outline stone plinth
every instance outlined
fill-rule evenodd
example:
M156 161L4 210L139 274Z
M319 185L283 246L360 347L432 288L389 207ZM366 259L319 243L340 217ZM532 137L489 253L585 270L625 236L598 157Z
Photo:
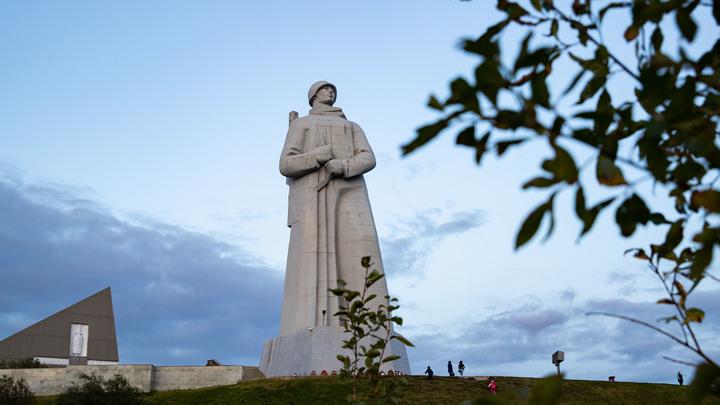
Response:
M309 376L314 370L319 376L324 369L329 374L334 370L339 372L343 364L337 359L337 354L352 355L348 349L342 349L343 341L347 339L342 327L334 326L309 328L291 334L280 336L265 342L259 368L267 376ZM383 364L381 370L386 373L390 370L399 371L405 374L411 374L405 346L401 342L392 339L384 356L399 355L400 359Z

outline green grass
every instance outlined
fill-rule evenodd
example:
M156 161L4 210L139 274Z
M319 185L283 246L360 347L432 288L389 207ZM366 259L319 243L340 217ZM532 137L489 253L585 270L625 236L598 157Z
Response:
M178 405L270 404L343 404L352 392L351 380L342 380L338 377L319 376L284 380L273 378L244 382L229 386L183 391L155 392L142 395L146 402L153 405L168 404ZM688 387L665 384L631 383L596 381L564 380L559 404L625 404L629 405L664 404L689 404ZM436 377L432 384L424 377L407 375L408 385L400 387L397 392L401 404L460 404L465 401L493 397L487 387L488 381L476 381L470 378ZM498 377L494 379L498 388L497 399L503 399L510 404L526 404L532 388L540 379L513 377ZM702 404L709 405L720 404L720 395L708 395ZM38 404L53 404L54 397L39 398Z

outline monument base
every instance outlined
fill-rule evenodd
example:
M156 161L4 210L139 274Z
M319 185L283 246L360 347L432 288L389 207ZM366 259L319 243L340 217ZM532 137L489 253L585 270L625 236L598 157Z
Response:
M265 342L259 367L265 376L309 376L313 371L320 376L323 370L330 374L334 371L339 372L343 365L337 358L337 354L352 356L350 350L342 348L343 340L347 339L343 328L338 326L308 328L288 335L276 337ZM402 358L382 364L381 370L387 374L389 370L410 374L410 369L406 351L406 346L394 338L389 343L384 356L397 355ZM361 360L360 365L364 365Z

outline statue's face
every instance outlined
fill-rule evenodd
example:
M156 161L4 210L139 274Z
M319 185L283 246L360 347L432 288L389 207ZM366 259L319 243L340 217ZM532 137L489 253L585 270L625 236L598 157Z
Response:
M330 86L322 86L318 91L316 95L315 101L318 102L329 105L333 105L335 101L336 94L334 88Z

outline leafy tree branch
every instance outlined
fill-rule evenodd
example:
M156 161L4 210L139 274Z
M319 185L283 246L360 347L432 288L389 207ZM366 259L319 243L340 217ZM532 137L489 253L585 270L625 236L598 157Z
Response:
M338 288L329 290L335 295L343 298L344 304L340 304L340 311L333 315L340 317L344 329L348 337L344 342L343 348L352 351L350 356L340 354L336 357L343 363L340 376L352 378L352 394L348 401L354 404L376 404L399 403L393 394L398 385L407 385L407 380L403 377L381 378L382 365L401 358L396 355L385 356L391 340L397 340L406 346L415 347L412 343L400 335L393 332L393 324L402 325L403 321L401 317L393 315L393 311L398 310L397 299L386 295L382 304L375 306L369 303L378 298L375 294L369 294L370 288L385 276L376 270L369 271L373 264L370 256L361 258L361 264L365 271L363 291L347 290L345 280L338 280ZM364 376L368 383L369 394L365 401L359 401L357 383L360 376Z
M525 189L545 190L548 196L527 215L516 236L515 247L523 247L538 233L543 222L547 222L547 237L554 232L556 199L563 191L574 194L574 214L581 223L579 238L591 231L603 211L615 211L614 221L623 237L633 236L639 227L655 227L662 232L660 239L646 250L634 249L635 257L646 261L665 286L666 296L657 302L673 307L674 314L662 320L679 324L683 337L678 337L644 321L632 320L667 336L695 352L707 366L698 367L698 382L704 373L720 376L720 366L703 352L693 329L705 319L703 309L686 307L687 299L703 281L719 282L709 271L720 242L720 192L716 189L720 171L720 40L700 41L698 20L705 16L703 25L720 26L720 1L674 0L590 1L555 2L550 0L496 1L496 8L506 16L477 38L463 40L462 50L479 58L472 78L458 77L450 82L450 95L443 99L431 95L427 105L441 114L439 119L418 129L415 138L402 147L405 155L413 152L444 132L456 131L455 143L473 150L477 165L489 151L503 158L534 140L548 145L537 154L541 157L540 172L521 185ZM522 35L516 56L508 58L501 40L508 34ZM651 204L659 199L647 197L641 185L649 180L669 204ZM632 58L623 53L622 40L635 52ZM616 22L625 17L628 25L618 31ZM589 152L591 156L578 165L576 158ZM565 81L564 91L556 92L557 83ZM604 25L610 18L616 24L609 28ZM615 35L616 42L605 41Z

